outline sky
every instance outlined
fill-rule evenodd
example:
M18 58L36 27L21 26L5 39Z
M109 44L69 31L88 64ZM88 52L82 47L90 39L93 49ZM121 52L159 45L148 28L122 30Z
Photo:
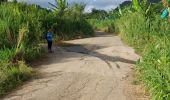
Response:
M105 10L110 10L115 8L124 1L129 1L127 0L67 0L69 4L71 4L75 2L76 3L80 3L82 2L86 4L85 12L90 12L92 8L100 9ZM55 4L55 0L19 0L17 1L22 1L26 2L30 4L37 4L41 6L47 8L51 6L47 3L50 2L54 4Z

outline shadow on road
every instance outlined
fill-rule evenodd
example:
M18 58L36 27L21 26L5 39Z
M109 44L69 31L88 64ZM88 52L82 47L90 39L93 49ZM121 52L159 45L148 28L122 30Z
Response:
M102 48L106 48L106 47L94 45L95 46L91 45L91 50L87 49L85 46L81 45L73 45L72 43L72 46L66 47L67 46L63 47L61 45L61 49L62 48L68 52L73 52L80 53L92 56L99 58L104 61L117 62L121 62L125 63L134 64L137 62L132 60L127 59L117 56L109 56L104 54L98 53L100 52L95 52L95 50L102 49ZM90 47L89 45L88 47Z
M56 49L54 49L54 53L52 54L47 54L47 57L43 58L39 61L35 63L37 66L43 65L47 65L59 63L68 62L66 61L70 59L68 58L81 59L81 58L82 55L78 55L81 54L86 55L87 55L99 58L100 59L106 63L111 67L111 66L109 62L115 62L116 66L118 67L116 68L121 68L120 67L116 62L121 62L129 64L135 64L136 62L137 61L127 59L123 57L111 55L102 54L96 51L96 50L103 49L111 46L93 44L75 44L62 42L62 43L59 44L53 47ZM108 34L101 32L97 32L97 37L108 37L113 36L112 34ZM72 54L69 54L69 52L78 53L80 54Z

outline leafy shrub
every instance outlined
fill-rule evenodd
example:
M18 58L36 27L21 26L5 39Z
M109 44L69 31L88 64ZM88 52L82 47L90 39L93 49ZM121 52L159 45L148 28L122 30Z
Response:
M48 12L42 9L41 9L34 5L28 5L20 3L2 3L4 4L0 4L0 56L0 96L5 94L5 93L19 85L30 77L32 73L32 69L26 66L26 64L21 60L24 60L29 61L34 59L41 55L41 48L39 47L40 39L40 38L45 30L45 24L43 27L43 22L40 21L44 19L42 18L46 18L42 15Z
M53 21L53 25L52 26L55 32L60 39L68 40L69 39L81 38L86 37L93 36L94 34L93 28L92 27L85 19L84 13L85 5L83 4L79 4L75 3L71 5L68 6L67 1L65 0L56 0L56 5L51 4L54 8L53 7L54 11L52 13L54 17Z
M90 24L84 20L77 20L77 21L69 19L65 19L61 20L63 19L58 19L57 24L55 27L55 30L56 32L59 37L66 40L70 39L74 39L79 37L83 37L81 38L86 37L93 36L94 34L94 32Z
M158 38L157 36L155 43L150 44L147 49L148 49L146 53L143 55L143 59L138 63L136 68L141 75L142 80L149 89L153 98L153 100L169 100L170 98L169 91L170 93L170 87L169 89L170 83L169 84L170 76L170 50L169 52L170 48L170 41L165 38Z
M16 66L12 66L8 63L2 62L0 64L0 96L3 95L10 90L17 87L19 85L23 83L21 82L27 81L25 80L29 79L30 76L31 78L32 73L32 69L26 66L25 63L21 62L18 62L20 63Z
M88 19L87 21L92 25L94 30L102 31L109 32L115 32L114 20L112 19L99 20L97 19Z
M133 12L131 13L127 13L126 16L122 16L121 18L116 21L116 26L118 30L117 30L120 34L123 39L124 40L131 45L135 47L139 54L140 53L142 57L139 61L136 67L137 73L139 75L139 79L144 82L144 83L150 92L153 100L169 100L170 98L170 94L169 96L170 90L170 82L169 84L170 76L170 50L170 40L169 42L170 37L169 30L170 26L166 19L164 20L160 19L160 15L156 13L155 13L151 16L146 16L139 12Z
M90 24L86 21L85 20L83 14L84 7L85 6L76 4L67 8L66 12L62 7L63 7L61 2L61 9L60 9L55 12L50 11L40 7L36 5L29 5L22 3L11 3L7 2L9 3L1 3L0 6L0 61L0 96L3 95L11 89L12 89L19 85L24 81L31 77L32 71L32 69L26 66L25 62L31 61L36 59L41 56L41 55L43 51L39 45L41 42L42 36L43 38L45 33L46 34L49 29L53 28L56 36L57 34L59 38L66 39L70 39L86 37L93 36L94 32Z

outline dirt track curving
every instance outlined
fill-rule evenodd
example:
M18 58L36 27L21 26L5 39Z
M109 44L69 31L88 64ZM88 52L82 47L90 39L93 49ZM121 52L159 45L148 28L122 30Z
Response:
M148 100L142 93L140 94L141 89L139 91L131 85L132 81L130 77L132 72L133 66L139 58L132 48L127 46L122 43L121 39L117 36L110 35L105 33L98 32L96 37L67 41L62 46L58 46L54 47L54 53L47 56L47 57L36 63L37 67L36 68L41 74L36 78L27 83L12 93L6 96L3 100Z

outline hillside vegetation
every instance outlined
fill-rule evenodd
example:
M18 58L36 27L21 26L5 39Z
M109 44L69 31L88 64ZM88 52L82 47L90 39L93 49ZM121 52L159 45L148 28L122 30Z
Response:
M168 17L164 19L160 18L162 11L167 7L163 6L166 5L165 0L163 0L164 4L161 2L156 3L148 2L148 0L143 0L140 2L137 0L132 0L132 2L125 2L117 8L110 11L109 12L101 10L93 9L91 13L84 13L85 4L76 4L68 5L67 0L56 0L56 5L50 3L52 10L48 10L39 6L35 5L26 5L28 4L14 2L10 3L7 2L5 3L1 1L0 6L0 73L0 95L3 95L10 90L16 87L26 80L30 78L33 74L33 70L30 66L29 68L27 63L39 58L44 51L39 44L43 41L45 35L49 29L53 29L56 41L73 39L89 37L94 36L94 30L98 30L103 31L114 33L118 33L124 41L135 48L137 52L141 55L141 59L137 63L135 68L136 74L140 82L141 82L145 85L153 100L170 100L170 35L170 24L168 21Z
M109 12L105 19L102 21L96 21L95 25L99 26L102 25L107 26L103 24L107 21L108 21L108 27L110 23L114 25L111 26L115 33L119 33L119 34L124 41L135 48L136 50L142 57L137 63L135 68L139 81L143 82L147 89L151 95L152 100L169 100L170 98L170 81L169 83L170 77L170 30L169 32L170 27L170 23L168 22L168 18L162 19L161 18L162 11L166 8L165 7L162 2L156 3L151 3L146 0L141 1L143 2L138 2L138 0L132 0L134 1L130 4L125 5L121 6L116 9ZM91 19L92 24L94 19ZM101 28L99 27L100 30L102 30L102 26ZM112 17L112 16L116 16L117 17ZM115 13L110 13L113 12ZM107 20L109 19L110 21Z
M25 81L29 79L33 74L33 69L27 65L27 63L40 58L44 52L44 51L39 44L43 41L46 34L49 29L52 29L54 34L55 40L63 40L79 38L93 36L94 32L91 26L85 19L83 13L85 5L83 4L76 4L68 6L66 0L56 0L60 7L55 8L55 5L51 5L53 11L42 8L36 5L28 5L24 3L11 2L1 1L0 6L0 62L0 96L5 94L5 93L21 84Z
M155 4L150 4L146 3L140 7L147 8L142 10L129 13L125 13L121 18L117 20L116 25L118 28L122 38L128 43L133 46L134 46L137 51L138 52L142 55L142 59L140 59L136 66L136 70L138 75L139 75L139 80L143 81L145 85L150 92L153 100L169 100L170 98L169 91L170 93L170 82L169 84L170 76L170 35L169 33L170 25L167 19L164 20L160 18L161 12L163 10L163 6L161 3Z

